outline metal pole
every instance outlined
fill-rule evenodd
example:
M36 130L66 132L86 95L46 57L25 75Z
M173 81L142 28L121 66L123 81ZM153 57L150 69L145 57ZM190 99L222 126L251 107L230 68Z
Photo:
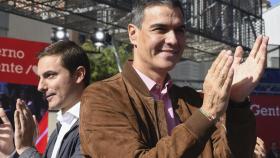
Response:
M120 62L120 58L118 52L117 53L116 48L114 43L114 39L112 39L112 43L111 46L114 54L118 69L119 72L122 72L121 63Z

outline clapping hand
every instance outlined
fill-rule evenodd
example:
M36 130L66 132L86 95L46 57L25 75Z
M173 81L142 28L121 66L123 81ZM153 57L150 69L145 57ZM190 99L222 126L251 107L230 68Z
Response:
M15 127L15 143L16 149L19 155L27 149L34 146L34 135L35 135L37 130L36 127L36 121L34 117L32 115L30 111L26 106L25 102L23 100L19 99L17 99L16 108L15 115L14 113Z
M246 97L248 97L257 85L263 73L266 66L267 52L268 37L263 36L259 36L256 40L252 49L247 59L243 62L242 63L243 50L241 47L237 47L234 54L234 59L232 67L233 67L234 71L234 76L231 91L231 100L235 101L236 102L240 102L244 101Z
M233 70L232 68L233 58L230 51L223 50L218 56L214 62L213 63L206 76L203 86L204 97L203 104L201 108L201 111L205 112L209 116L213 119L211 120L217 119L226 111L228 104L233 77Z
M14 135L13 131L12 126L3 108L0 108L0 116L3 123L1 124L0 125L0 157L7 157L12 154L15 149L14 143L13 140L13 135Z

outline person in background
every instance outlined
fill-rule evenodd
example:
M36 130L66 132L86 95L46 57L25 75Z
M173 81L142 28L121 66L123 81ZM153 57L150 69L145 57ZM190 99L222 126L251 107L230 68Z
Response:
M280 158L280 150L278 144L278 142L274 141L272 142L271 143L270 149L267 154L267 158Z
M230 50L223 50L213 63L206 76L203 86L203 97L190 87L179 87L173 83L168 73L181 58L185 46L186 30L184 23L184 12L179 1L175 0L164 0L162 1L151 1L138 5L132 12L132 21L128 26L128 35L133 48L134 58L125 64L122 72L110 78L93 84L86 88L81 98L80 136L82 149L88 157L101 158L141 158L198 158L225 158L229 157L244 158L253 157L256 139L255 117L250 109L248 97L259 81L264 71L266 61L268 37L258 37L247 59L241 63L243 52L242 47L237 47L233 56Z
M84 89L86 88L90 81L90 66L88 57L81 47L70 41L59 41L47 47L45 50L38 54L38 63L37 74L39 77L38 91L42 92L45 98L48 102L49 109L54 110L60 110L57 114L57 127L53 132L49 138L46 150L43 157L53 158L60 157L83 157L80 149L79 126L80 98ZM13 157L28 158L32 157L34 158L41 157L34 147L34 135L36 132L36 123L32 115L25 102L17 98L16 109L14 116L15 124L15 144L16 154L10 153ZM8 154L11 150L5 149L6 151L2 148L0 152ZM10 138L8 144L13 144ZM8 127L9 122L5 121Z

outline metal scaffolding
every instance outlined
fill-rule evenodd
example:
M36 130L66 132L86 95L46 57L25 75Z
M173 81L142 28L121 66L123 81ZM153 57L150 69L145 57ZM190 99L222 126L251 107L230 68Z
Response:
M212 61L222 48L231 48L240 45L246 50L250 50L257 35L264 33L261 6L261 0L186 0L181 0L185 13L185 21L187 32L186 48L182 58L199 62L202 61ZM131 10L136 3L142 2L145 0L58 0L0 0L0 11L2 11L18 15L63 27L84 33L89 34L93 33L96 29L101 28L108 30L119 41L128 42L127 32L126 28L131 18Z

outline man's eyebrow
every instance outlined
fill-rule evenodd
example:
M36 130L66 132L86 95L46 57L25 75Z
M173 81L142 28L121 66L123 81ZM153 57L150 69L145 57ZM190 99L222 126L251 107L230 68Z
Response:
M167 25L166 24L156 23L157 24L153 24L149 27L153 28L160 27L167 27Z
M46 77L52 74L57 74L57 72L49 70L49 71L44 72L42 75L44 77Z
M149 27L152 28L158 28L156 27L164 28L168 27L168 25L159 23L155 23L157 24L153 24ZM186 29L186 27L183 23L182 25L180 25L177 27L175 28Z

